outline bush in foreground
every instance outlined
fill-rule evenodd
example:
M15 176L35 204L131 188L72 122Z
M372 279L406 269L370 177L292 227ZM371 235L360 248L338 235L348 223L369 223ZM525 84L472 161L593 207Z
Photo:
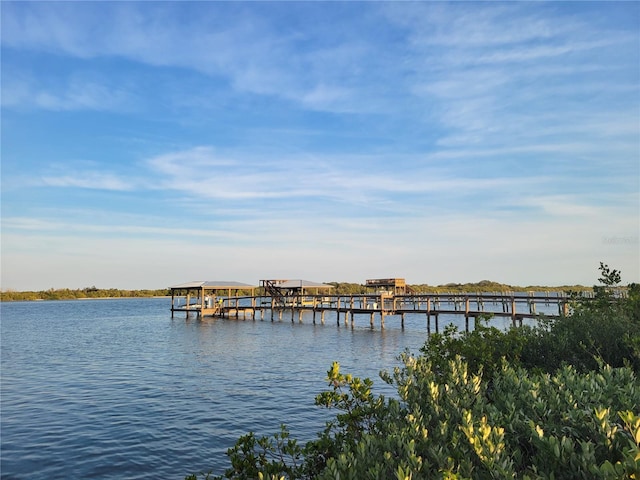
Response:
M384 378L398 387L399 399L387 399L371 394L371 382L342 374L337 363L327 372L330 389L317 397L316 404L338 409L335 421L328 424L319 438L303 447L289 437L285 427L274 437L257 438L252 434L242 437L229 453L233 465L223 476L206 478L250 479L257 478L272 479L291 478L344 479L519 478L523 479L640 478L640 383L630 367L613 368L602 364L596 371L580 373L568 365L553 374L533 373L504 363L489 380L471 372L461 358L452 359L436 373L426 357L402 354L403 366Z

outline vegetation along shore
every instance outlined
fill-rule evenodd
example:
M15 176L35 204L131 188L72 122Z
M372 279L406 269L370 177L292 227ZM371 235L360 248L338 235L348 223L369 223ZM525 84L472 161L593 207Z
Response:
M401 352L402 366L380 374L382 380L398 389L393 399L372 393L373 380L357 378L343 372L335 361L327 372L328 389L316 396L316 406L332 409L336 413L316 439L303 444L292 438L285 424L272 436L258 437L249 431L227 452L231 465L221 476L206 472L187 476L185 480L240 479L280 480L285 479L393 479L402 480L433 479L640 479L640 285L630 284L624 297L612 293L621 283L620 272L601 263L599 284L593 287L594 301L576 303L568 316L541 320L537 326L521 326L502 331L479 319L473 332L461 332L451 325L441 333L431 334L419 353Z
M0 292L0 301L27 301L60 300L102 298L117 298L162 297L171 295L170 289L146 289L134 290L110 288L103 289L93 286L80 289L72 289L66 288L35 291L25 291L5 290ZM415 284L409 286L413 291L427 293L451 293L500 292L546 291L553 292L586 291L592 291L591 287L581 285L547 286L532 285L526 286L515 286L487 280L469 283L449 283L441 285ZM334 294L357 294L367 292L367 287L363 284L344 282L326 282L335 287ZM249 291L240 293L249 295ZM261 289L257 289L259 295Z

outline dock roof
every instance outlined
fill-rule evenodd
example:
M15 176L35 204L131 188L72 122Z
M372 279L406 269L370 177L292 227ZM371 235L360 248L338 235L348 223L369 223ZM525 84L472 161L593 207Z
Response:
M212 289L249 289L258 288L254 285L252 285L234 281L194 281L169 287L174 290L185 289L195 289L199 288Z
M366 285L371 286L405 286L406 282L404 278L387 278L383 279L366 279Z
M335 288L331 285L306 280L298 279L294 279L292 280L285 280L275 281L275 287L278 288L289 289L306 287L304 288Z

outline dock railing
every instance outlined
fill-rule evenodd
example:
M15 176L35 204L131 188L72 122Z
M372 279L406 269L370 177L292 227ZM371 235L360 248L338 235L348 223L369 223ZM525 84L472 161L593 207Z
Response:
M414 293L395 295L389 292L382 292L359 294L319 294L269 295L267 290L266 294L255 296L218 297L218 303L214 305L195 305L174 311L196 312L200 316L208 316L232 318L246 317L275 320L290 317L293 322L297 316L300 322L305 312L311 312L314 324L318 316L323 324L327 314L333 312L338 323L353 324L355 316L368 316L372 327L376 316L380 317L380 325L384 327L385 318L391 316L400 317L401 325L404 326L405 316L412 314L425 315L430 329L431 319L435 319L437 331L440 315L459 315L464 316L467 327L470 319L486 316L511 318L514 324L522 324L523 319L565 316L570 313L572 302L581 301L589 301L589 297L574 297L561 292L522 292L462 293L453 292L435 293Z

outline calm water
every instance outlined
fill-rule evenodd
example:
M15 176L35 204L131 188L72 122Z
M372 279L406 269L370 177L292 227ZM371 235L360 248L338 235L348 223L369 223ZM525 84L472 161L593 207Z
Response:
M229 465L225 451L244 433L273 434L284 421L297 439L311 440L330 417L330 412L313 405L315 395L326 388L324 377L333 360L341 362L342 371L373 378L380 393L394 393L378 377L378 372L398 365L397 355L407 348L416 353L426 339L426 317L408 315L402 331L399 317L386 317L384 330L369 328L369 316L357 317L355 328L336 325L335 316L326 314L326 323L314 325L310 316L292 324L290 318L281 321L257 320L185 319L182 313L171 319L169 299L125 299L11 303L1 304L1 479L132 479L143 478L182 479L186 474L212 470L219 474ZM496 320L498 325L509 320Z

